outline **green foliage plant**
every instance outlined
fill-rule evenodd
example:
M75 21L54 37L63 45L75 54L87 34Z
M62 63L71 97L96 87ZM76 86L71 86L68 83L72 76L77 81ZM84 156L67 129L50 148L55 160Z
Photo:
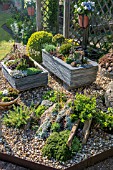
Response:
M52 123L51 127L51 131L54 132L59 132L60 130L60 124L56 122L55 122L53 123Z
M4 102L8 102L12 100L13 100L18 97L19 93L19 91L15 89L11 88L7 88L7 89L2 90L4 91L0 91L0 101Z
M3 94L2 90L1 92L0 90L0 100L2 98Z
M27 49L28 55L39 63L43 62L42 61L42 55L41 51L43 47L43 45L47 43L50 44L52 41L52 36L53 38L52 34L45 31L38 31L40 32L36 32L32 34L28 41L27 45Z
M39 119L43 113L44 113L47 108L47 107L43 105L39 105L35 112L37 118Z
M53 36L52 42L57 46L57 45L61 45L65 40L65 37L61 34L57 34Z
M45 3L46 4L45 7L46 10L44 10L45 17L44 20L46 25L47 23L47 26L48 30L54 34L56 34L56 33L58 30L58 21L57 23L58 19L58 15L59 9L58 11L59 7L59 1L57 0L46 0Z
M71 49L72 45L71 43L66 43L68 44L62 44L60 47L59 52L65 56L66 55L68 55Z
M67 57L66 58L66 62L67 64L71 64L74 60L73 58Z
M9 89L8 87L8 96L11 97L15 97L15 98L19 95L19 91L15 89L10 87Z
M5 115L3 119L3 123L7 126L17 128L21 128L25 125L26 125L29 118L30 118L31 110L26 106L17 106L17 108L14 104L13 109L14 110L9 110L9 113Z
M57 103L60 102L58 103L62 102L66 102L67 100L67 99L64 93L57 91L51 90L49 90L42 96L43 100L49 100L55 103L56 101Z
M106 130L112 131L113 129L113 108L109 107L107 110L107 112L100 111L95 114L96 123L97 121L99 123L101 128L104 129L108 129Z
M27 68L28 67L25 59L21 59L18 64L16 68L18 70L26 70Z
M57 132L52 133L48 138L45 145L42 149L42 152L43 156L47 156L49 160L50 159L53 158L57 160L58 161L63 161L63 162L68 160L72 158L73 155L81 149L81 145L79 139L76 137L75 136L72 142L72 146L69 148L66 143L67 143L69 137L70 131L66 130L59 133Z
M56 47L55 46L51 44L47 44L45 47L45 49L48 53L56 51Z
M86 120L91 119L96 112L96 101L95 97L93 97L87 96L83 94L78 94L77 92L76 97L75 101L74 99L74 104L73 108L74 112L75 113L71 114L71 118L73 122L74 121L78 119L78 118L82 121L80 122L84 122Z
M63 104L59 102L58 102L55 107L54 109L53 107L52 113L53 115L57 115L59 111L63 108Z
M3 97L2 98L2 102L7 102L11 101L11 98L6 96L5 96Z
M38 68L33 68L35 67L31 68L33 67L29 68L27 68L26 71L27 71L27 75L31 75L35 74L43 72L42 71L42 70Z
M28 39L29 39L32 33L36 32L36 22L35 15L34 17L33 15L31 19L30 16L28 16L26 12L28 11L26 9L24 10L20 13L19 11L11 11L12 17L8 19L7 20L6 24L11 30L15 39L19 42L22 42L23 44L27 44Z

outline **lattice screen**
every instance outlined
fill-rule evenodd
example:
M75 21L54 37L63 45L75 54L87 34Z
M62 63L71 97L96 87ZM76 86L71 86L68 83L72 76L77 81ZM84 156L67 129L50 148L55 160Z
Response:
M96 50L95 54L103 52L103 49L105 53L106 52L110 49L113 41L113 0L92 0L95 1L95 7L96 5L95 11L92 16L90 20L89 29L88 48L89 46L88 50L92 48L91 47ZM43 30L46 30L53 33L59 33L57 32L63 33L63 12L64 8L63 3L64 0L43 0L41 1L42 7L41 9L42 13L42 21ZM75 39L81 44L82 44L84 31L83 29L79 27L78 22L77 15L75 18L74 13L74 6L77 2L79 0L70 0L70 13L71 11L70 18L70 28L69 33L70 37ZM54 11L53 9L53 13L52 16L49 9L52 7L48 4L52 1L52 3L54 3L58 2L57 7ZM55 12L56 10L58 16L53 17ZM56 6L53 4L52 8L54 8ZM93 53L94 55L94 50Z
M60 0L59 3L59 33L63 34L63 17L64 7L64 3L63 5L64 1L62 0Z
M95 0L95 7L96 5L95 11L92 16L90 20L89 29L89 37L88 42L90 46L90 50L91 48L91 47L96 49L97 47L96 56L100 51L100 53L104 51L105 52L109 50L111 48L113 40L113 0ZM82 44L83 36L83 29L79 27L77 18L75 18L73 14L75 2L76 4L77 2L76 0L72 0L70 6L71 4L71 8L70 31L70 37L74 38Z
M42 22L41 20L42 24L43 30L48 30L48 24L47 19L48 21L48 14L47 16L48 10L48 1L47 0L43 0L41 1L42 9L41 7L42 17Z
M41 1L42 9L41 7L42 15L42 22L43 30L45 30L53 33L53 34L57 33L59 28L58 28L59 26L59 22L58 24L59 18L58 20L59 15L58 17L59 11L59 0L54 0L56 1L52 0L43 0Z

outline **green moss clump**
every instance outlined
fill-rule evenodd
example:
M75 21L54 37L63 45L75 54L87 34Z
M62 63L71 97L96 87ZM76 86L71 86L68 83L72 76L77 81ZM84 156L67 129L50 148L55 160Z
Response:
M48 138L45 145L42 149L42 152L43 156L47 156L49 160L50 159L53 158L59 161L66 161L72 158L73 155L80 150L81 146L79 139L76 137L74 137L72 144L73 145L69 148L66 143L67 143L69 137L70 131L66 130L67 131L63 131L59 133L57 132L52 133Z
M32 34L28 41L27 45L27 49L28 55L39 63L43 62L42 61L42 55L41 51L43 47L43 45L47 43L48 44L52 43L52 39L53 35L52 34L45 31L38 31L40 32L36 32Z
M43 71L38 68L34 68L30 67L32 68L27 68L26 71L27 71L27 75L31 75L41 73Z

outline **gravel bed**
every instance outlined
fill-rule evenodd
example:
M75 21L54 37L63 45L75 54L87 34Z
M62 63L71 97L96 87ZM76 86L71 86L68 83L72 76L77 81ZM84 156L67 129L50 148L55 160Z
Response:
M1 140L0 138L0 152L1 152L17 156L18 157L28 160L34 161L34 162L42 164L56 168L60 169L64 169L73 165L80 162L81 161L86 159L97 154L109 149L113 146L113 135L108 134L103 132L104 131L92 129L87 144L83 146L81 151L74 156L73 159L70 160L64 163L65 162L61 162L61 163L54 160L49 160L45 157L42 157L41 150L45 143L45 141L36 137L34 132L27 132L27 134L22 130L12 129L14 128L8 128L4 126L3 127L3 136Z
M54 167L60 169L64 169L73 165L79 162L104 151L110 149L113 145L113 135L109 134L108 134L97 128L98 129L91 129L91 131L87 144L83 146L81 151L75 155L72 159L64 163L65 162L58 162L52 159L53 160L49 160L45 157L42 157L41 150L45 143L45 141L36 137L35 131L29 131L28 130L26 134L24 130L19 130L11 128L8 128L3 125L2 126L3 132L3 136L0 140L0 152L1 152L17 156L24 159L29 160L49 166ZM65 92L68 98L73 98L76 92L78 92L95 95L97 98L98 108L103 109L101 110L106 110L106 108L101 98L104 94L108 84L111 80L108 78L104 78L100 76L98 74L96 82L95 82L89 86L69 91L66 91L62 86L62 84L58 78L57 80L55 76L50 76L49 79L49 83L47 87L43 87L37 88L27 91L21 93L20 102L21 102L28 106L32 103L32 101L36 104L41 101L42 96L46 91L50 89L54 89L59 90ZM1 77L0 85L0 89L4 89L4 88L9 86L9 84ZM2 111L3 115L4 114L8 111Z

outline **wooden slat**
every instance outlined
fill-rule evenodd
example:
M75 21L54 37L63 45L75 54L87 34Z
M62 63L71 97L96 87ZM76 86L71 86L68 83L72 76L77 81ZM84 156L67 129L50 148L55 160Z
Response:
M82 141L82 144L86 144L87 140L89 136L91 123L92 123L92 117L90 120L86 120L84 124L83 131L84 137Z
M71 147L72 141L77 130L78 126L80 122L80 119L79 119L75 122L74 126L73 126L68 139L67 144L68 147Z

